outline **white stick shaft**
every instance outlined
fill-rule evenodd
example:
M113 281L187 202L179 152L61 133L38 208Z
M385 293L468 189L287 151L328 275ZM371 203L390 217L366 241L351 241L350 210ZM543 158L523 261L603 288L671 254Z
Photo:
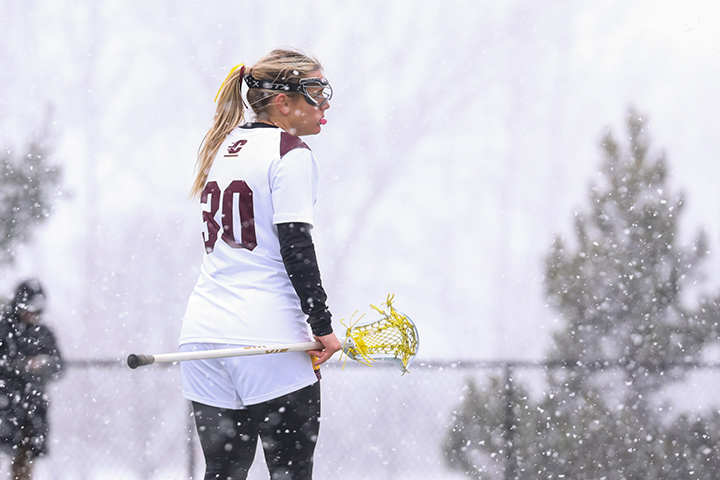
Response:
M318 342L303 342L305 343L287 344L281 344L269 346L260 346L244 347L221 349L204 351L171 353L154 355L155 363L164 363L190 360L220 358L239 356L245 356L289 352L305 351L318 348L322 348L322 343Z
M149 355L129 355L128 364L133 368L143 365L155 363L168 363L193 360L244 356L290 352L304 351L323 348L322 343L318 342L302 342L304 343L284 344L277 344L269 346L254 346L191 352L183 352ZM134 367L130 359L130 357L135 357ZM140 362L136 361L140 356Z

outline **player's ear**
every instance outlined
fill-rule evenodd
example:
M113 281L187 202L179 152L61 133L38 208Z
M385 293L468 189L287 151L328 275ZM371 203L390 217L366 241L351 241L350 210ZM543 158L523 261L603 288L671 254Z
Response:
M286 94L280 93L275 97L274 102L277 107L283 115L288 115L290 112L290 105L289 98Z

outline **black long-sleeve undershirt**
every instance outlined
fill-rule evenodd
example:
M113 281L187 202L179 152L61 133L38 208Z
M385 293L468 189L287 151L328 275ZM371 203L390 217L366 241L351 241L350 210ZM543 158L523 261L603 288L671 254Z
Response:
M332 333L331 314L326 304L327 296L322 286L315 250L311 235L311 225L304 223L283 223L277 225L281 256L293 286L300 300L302 310L307 316L314 336L323 336Z

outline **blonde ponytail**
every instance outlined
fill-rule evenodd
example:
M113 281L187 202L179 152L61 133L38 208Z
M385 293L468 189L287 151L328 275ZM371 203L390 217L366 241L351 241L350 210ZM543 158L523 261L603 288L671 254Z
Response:
M241 68L233 69L221 87L216 97L217 103L213 124L203 139L199 149L196 167L196 177L190 192L190 197L199 197L204 188L208 173L219 148L227 136L232 130L245 121L245 104L242 98L241 88L245 70L243 65Z

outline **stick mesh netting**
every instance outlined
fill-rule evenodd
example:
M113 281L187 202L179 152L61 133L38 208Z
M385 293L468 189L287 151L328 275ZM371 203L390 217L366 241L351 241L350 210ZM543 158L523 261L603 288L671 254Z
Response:
M419 345L419 339L417 330L411 319L392 307L393 295L388 295L386 303L387 311L371 305L371 307L383 316L379 319L360 323L360 319L354 324L347 328L345 344L343 351L349 357L364 364L371 365L374 360L393 360L404 373L408 372L408 368L417 353Z

